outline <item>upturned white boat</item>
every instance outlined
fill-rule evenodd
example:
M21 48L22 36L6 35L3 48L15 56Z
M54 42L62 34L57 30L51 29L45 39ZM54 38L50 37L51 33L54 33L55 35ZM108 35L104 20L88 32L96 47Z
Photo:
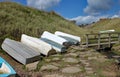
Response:
M43 38L41 38L39 39L44 41L53 47L53 49L57 50L55 51L58 52L65 52L67 48L64 46L50 40Z
M19 62L25 65L26 64L27 64L37 61L41 59L40 55L41 57L41 55L38 51L37 49L33 48L22 43L14 40L12 40L8 38L6 38L3 42L1 47L2 47L3 50L8 53L8 54Z
M115 32L115 30L105 30L103 31L98 32L100 33L104 33Z
M51 33L47 31L44 31L42 35L41 36L42 39L47 39L52 41L61 45L63 45L67 47L69 47L71 45L69 41L56 35Z
M45 42L37 38L33 37L23 34L22 33L21 42L29 46L36 48L38 51L40 53L47 56L48 55L55 53L55 52L52 47L52 46Z
M81 42L81 38L77 36L76 36L66 33L58 31L56 31L55 34L56 35L61 37L67 40L72 44L75 44L76 45L80 43Z

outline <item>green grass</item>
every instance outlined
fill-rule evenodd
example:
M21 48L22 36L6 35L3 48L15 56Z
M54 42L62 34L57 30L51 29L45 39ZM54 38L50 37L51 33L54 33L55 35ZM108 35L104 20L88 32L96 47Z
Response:
M115 29L116 31L120 31L120 20L119 18L111 19L103 19L99 21L98 22L91 25L90 27L86 28L81 28L76 25L73 23L65 19L53 11L49 12L47 12L41 11L36 9L21 5L17 3L5 2L0 2L0 34L0 46L5 38L9 38L20 41L21 35L21 34L25 34L36 37L40 37L40 36L44 31L48 31L53 33L58 30L59 31L65 32L68 33L79 36L82 38L82 42L86 41L85 40L85 34L88 33L92 32L95 33L99 32L101 30Z
M119 31L120 29L120 19L105 19L93 24L92 25L92 26L86 29L80 28L73 23L67 20L66 20L62 17L53 11L49 12L46 12L42 11L32 8L15 3L7 2L0 2L0 10L1 8L0 15L0 44L2 43L5 38L9 38L17 40L20 40L21 34L25 34L37 37L41 37L40 36L44 31L48 31L53 33L58 30L61 31L76 35L82 37L82 39L85 38L84 34L92 32L97 32L101 30L114 29L117 31Z
M120 18L116 18L112 19L102 19L96 23L92 24L89 28L87 28L90 32L94 33L104 30L109 30L113 29L119 32L120 32Z
M39 71L41 67L45 64L45 60L43 59L40 61L39 62L37 65L37 69L36 67L35 71Z
M0 14L0 44L2 43L5 38L9 38L17 40L20 40L21 34L24 34L22 33L29 35L37 37L41 37L40 36L44 31L48 31L53 33L58 30L61 31L76 35L81 36L86 32L85 30L80 28L73 23L67 20L65 20L65 19L54 12L53 11L49 12L46 12L42 11L32 8L15 3L7 2L0 2L0 11L1 9Z
M115 62L115 60L114 59L110 59L102 63L94 60L90 62L93 64L91 64L96 73L96 76L89 76L92 77L106 77L103 73L103 71L111 71L115 72L115 70L111 70L111 68L115 68L112 66ZM111 67L110 68L110 66L111 66Z

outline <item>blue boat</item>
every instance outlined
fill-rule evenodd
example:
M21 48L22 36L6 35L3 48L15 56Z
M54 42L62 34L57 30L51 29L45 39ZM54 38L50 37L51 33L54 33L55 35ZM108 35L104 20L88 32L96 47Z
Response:
M10 76L15 77L16 73L14 69L1 57L0 58L0 77L9 77Z

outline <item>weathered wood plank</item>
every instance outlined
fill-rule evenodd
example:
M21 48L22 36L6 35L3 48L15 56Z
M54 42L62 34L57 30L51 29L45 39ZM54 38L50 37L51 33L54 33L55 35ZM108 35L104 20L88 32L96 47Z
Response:
M94 37L96 38L87 38L90 40L98 40L98 37ZM99 38L104 40L105 39L109 39L109 37L103 37ZM119 37L115 36L117 37L111 36L111 39L115 39Z
M37 60L40 60L40 53L38 53L36 49L33 49L28 46L16 41L12 40L11 40L7 38L8 39L5 39L2 45L2 49L4 50L11 56L18 61L23 64L27 64L33 62Z
M63 32L57 31L56 30L55 35L56 35L61 37L67 40L73 44L77 44L81 42L81 38L80 37L69 34Z
M100 36L100 34L98 34L98 50L100 47L101 42L99 41L101 41Z
M66 47L55 42L47 39L45 38L39 38L44 41L53 47L53 49L57 50L55 51L58 52L65 52L67 48Z
M14 48L11 49L18 50L20 51L15 51L20 54L24 57L28 58L32 56L30 54L26 52L26 50L23 49L22 51L20 45L13 42L9 42L11 41L7 42L9 41L5 41L4 44L9 46L13 46ZM24 53L20 53L23 51L24 50Z
M42 35L41 34L41 38L50 40L57 43L61 45L70 46L70 42L65 39L51 33L50 32L44 31Z
M48 55L56 53L55 52L55 50L53 50L52 46L41 40L37 38L25 35L26 34L22 34L21 41L23 43L29 46L36 48L38 51L40 53L47 56Z
M109 34L109 40L108 38L109 42L109 48L111 45L111 34Z
M88 44L88 47L97 46L98 46L98 43L93 43L95 44ZM105 43L100 43L100 45L109 45L109 43L107 42ZM114 44L119 42L117 41L113 41L115 42L111 42L111 44Z
M120 44L120 33L118 33L118 41Z
M93 35L104 34L116 34L120 33L120 32L112 32L108 33L89 33L86 35Z
M24 44L20 46L22 47L22 48L26 50L26 48L29 52L28 53L32 55L35 55L39 53L39 54L40 54L38 50L30 46L28 46ZM38 53L36 53L37 51ZM34 51L36 52L33 52Z
M13 49L9 46L5 44L2 44L2 49L8 53L8 54L21 63L26 64L25 58L23 56L19 54Z
M89 39L87 38L89 38L87 34L86 35L86 45L88 48Z
M27 57L35 56L36 55L41 53L38 53L38 50L33 49L33 48L31 49L31 47L25 45L19 42L17 42L12 40L8 40L4 42L5 43L11 46L15 47L12 49L19 50L19 51L16 51L26 57L27 56ZM24 50L24 53L19 52L21 51ZM36 51L36 52L33 52L33 51ZM21 50L21 48L23 49ZM37 52L37 53L36 52Z

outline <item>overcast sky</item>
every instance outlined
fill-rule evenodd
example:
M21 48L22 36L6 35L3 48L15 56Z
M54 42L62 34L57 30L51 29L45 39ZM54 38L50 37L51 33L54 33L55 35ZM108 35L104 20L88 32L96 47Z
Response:
M98 21L101 18L113 18L120 17L120 0L13 0L11 1L17 2L19 3L27 6L36 8L40 10L50 11L52 10L54 11L66 19L72 20L76 20L76 24L87 24Z

